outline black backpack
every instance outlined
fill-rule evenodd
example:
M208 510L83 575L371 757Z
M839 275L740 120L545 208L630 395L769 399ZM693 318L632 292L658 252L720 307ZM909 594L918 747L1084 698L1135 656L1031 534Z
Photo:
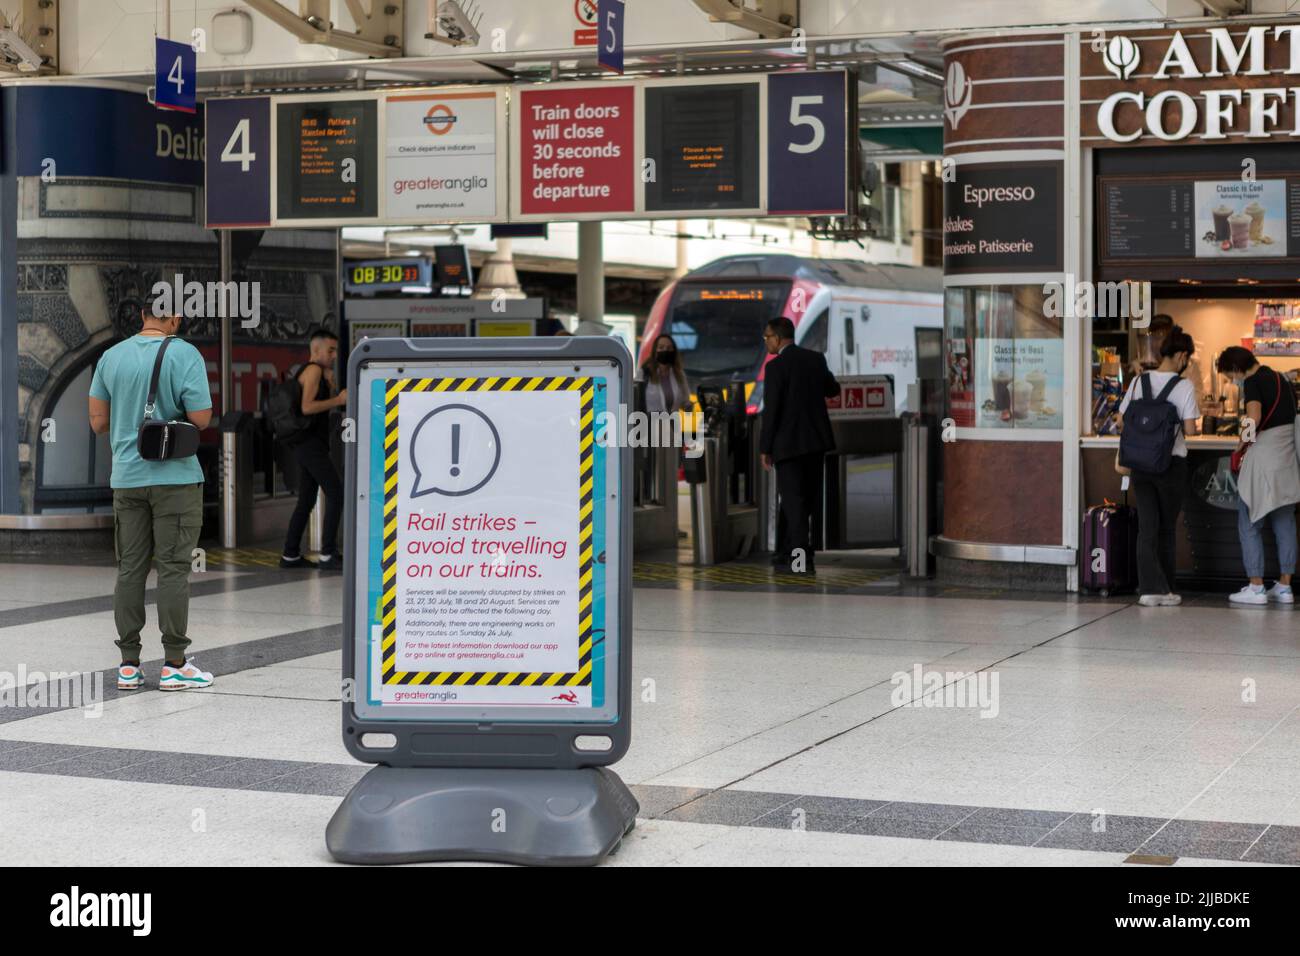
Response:
M290 438L307 430L311 424L311 419L302 413L302 388L298 378L304 366L298 365L290 369L289 376L272 390L267 401L267 417L275 438L283 440Z
M1119 464L1138 473L1161 475L1170 467L1174 444L1182 424L1179 409L1167 400L1172 391L1183 379L1175 375L1153 399L1151 392L1150 375L1144 372L1140 379L1140 390L1136 388L1123 417L1123 429L1120 436Z

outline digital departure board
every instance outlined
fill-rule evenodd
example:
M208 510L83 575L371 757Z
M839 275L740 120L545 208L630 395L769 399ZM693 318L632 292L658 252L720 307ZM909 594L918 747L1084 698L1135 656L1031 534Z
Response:
M757 209L760 205L759 176L761 160L759 149L759 85L755 82L736 83L647 86L645 92L645 155L654 162L654 176L645 184L645 207L647 211L735 209Z
M276 107L277 184L277 220L349 220L375 217L378 213L377 190L377 102L373 99L300 100L278 101Z
M349 293L361 293L381 291L396 291L406 287L430 287L432 276L432 265L427 258L397 258L395 259L355 261L345 263L345 291Z
M443 294L471 294L473 286L473 275L467 248L461 244L438 245L434 248L437 283Z

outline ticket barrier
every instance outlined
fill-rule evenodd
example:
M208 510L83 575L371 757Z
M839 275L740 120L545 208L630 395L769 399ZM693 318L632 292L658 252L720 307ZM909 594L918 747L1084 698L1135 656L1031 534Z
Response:
M693 448L688 449L683 465L684 477L691 486L692 533L695 565L706 566L745 556L755 547L759 538L759 509L754 499L759 488L753 477L758 474L757 421L747 415L742 387L700 386L696 392L701 409L700 426Z
M832 421L837 450L827 456L821 542L825 549L899 548L909 575L923 577L929 574L929 541L936 512L933 473L933 430L925 416L905 412L901 417Z

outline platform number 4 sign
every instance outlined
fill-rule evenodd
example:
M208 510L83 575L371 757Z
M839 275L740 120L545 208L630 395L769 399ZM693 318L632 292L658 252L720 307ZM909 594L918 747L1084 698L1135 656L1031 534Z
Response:
M155 47L155 103L158 108L192 113L196 112L196 54L192 45L156 38Z
M621 75L624 71L624 28L625 6L624 0L599 0L598 9L598 62L604 68Z
M246 117L237 121L236 125L223 149L220 157L222 162L239 163L241 172L248 172L252 163L257 159L256 153L252 152L250 146L250 119Z
M205 104L205 194L208 228L263 228L271 223L271 172L270 168L271 106L269 97L242 97L229 99L208 99Z

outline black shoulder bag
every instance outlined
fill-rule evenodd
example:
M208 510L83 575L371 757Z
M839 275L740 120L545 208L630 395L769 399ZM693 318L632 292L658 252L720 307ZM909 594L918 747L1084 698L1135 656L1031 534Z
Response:
M160 375L165 354L172 337L168 335L160 345L153 368L142 422L138 432L137 449L141 458L148 461L162 461L186 458L194 455L199 445L199 429L189 421L165 421L153 418Z

